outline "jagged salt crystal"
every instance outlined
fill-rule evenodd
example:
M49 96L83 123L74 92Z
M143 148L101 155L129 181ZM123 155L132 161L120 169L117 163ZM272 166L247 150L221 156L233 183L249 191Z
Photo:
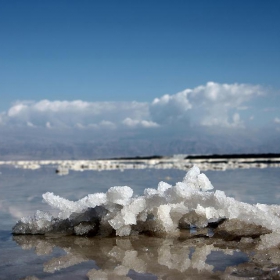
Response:
M112 219L108 221L110 225L111 225L113 229L117 230L123 226L125 222L123 219L123 218L120 213L117 213L115 217Z
M159 205L157 212L157 216L159 221L162 225L167 233L175 232L177 227L176 227L173 222L170 215L171 207L170 205L161 205L160 207Z
M204 173L197 175L198 184L201 190L204 191L210 190L214 188L211 183L210 181Z
M158 193L160 196L164 196L164 195L166 191L167 190L171 188L172 186L164 182L160 182L158 185Z
M195 189L199 189L199 184L197 180L197 178L200 173L200 171L197 165L194 165L187 173L183 180L183 184L184 183L189 187Z
M158 191L155 189L150 188L146 188L144 191L144 195L147 197L152 197L157 194L158 194Z
M71 211L75 212L75 211L77 207L75 202L69 200L53 194L52 192L48 192L42 195L42 196L45 202L47 202L51 207L56 208L60 210L67 211Z
M131 198L133 194L133 190L130 187L126 186L114 186L116 187L111 187L107 192L107 197L108 201L114 203L122 205L125 205L129 203Z
M146 208L146 202L144 198L142 197L140 197L133 200L132 203L124 207L121 211L122 216L125 223L125 225L131 224L130 225L136 224L137 220L136 221L136 216Z
M78 201L82 207L80 208L87 208L89 207L94 208L94 207L102 205L107 203L107 195L104 193L97 193L93 194L90 194L83 198Z
M183 180L183 184L184 183L189 187L195 189L201 189L199 190L205 191L213 189L213 187L210 181L204 173L200 173L198 166L194 165L192 169L187 173Z

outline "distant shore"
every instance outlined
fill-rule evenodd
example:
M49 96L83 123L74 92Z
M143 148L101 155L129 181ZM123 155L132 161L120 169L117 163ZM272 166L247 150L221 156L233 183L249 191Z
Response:
M205 155L201 154L186 155L182 154L183 155L166 156L158 155L146 156L126 157L120 157L105 159L108 160L144 160L159 159L170 158L175 157L173 158L180 157L186 159L239 159L243 158L244 159L253 158L257 159L264 158L270 159L268 158L280 158L280 154L278 153L252 153L248 154L209 154Z
M266 168L271 167L276 168L280 168L280 154L230 154L196 155L189 155L179 154L181 155L165 156L158 156L160 155L137 157L129 157L105 159L93 160L43 160L0 161L0 166L9 165L19 168L28 169L38 169L44 166L48 166L54 168L59 175L67 175L70 170L76 171L93 170L99 171L106 170L119 170L121 171L129 169L172 169L187 170L195 164L202 170L218 170L237 169L260 168Z

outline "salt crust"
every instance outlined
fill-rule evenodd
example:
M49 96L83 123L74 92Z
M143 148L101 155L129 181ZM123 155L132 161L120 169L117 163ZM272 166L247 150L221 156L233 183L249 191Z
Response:
M179 182L172 186L164 182L160 182L157 189L145 189L143 196L133 197L133 190L127 186L116 186L111 188L105 193L90 194L83 198L74 202L55 195L49 192L43 194L43 199L52 207L60 211L57 217L38 210L33 217L22 218L13 229L13 234L46 234L57 233L83 235L105 235L115 234L119 236L125 236L148 232L156 234L177 235L180 229L188 227L205 228L209 223L218 222L224 219L233 219L249 225L253 224L258 225L272 232L261 236L258 248L263 249L277 246L280 242L280 206L259 204L253 205L237 201L233 198L227 197L223 191L209 191L214 188L206 175L201 172L195 164L187 173L182 182Z

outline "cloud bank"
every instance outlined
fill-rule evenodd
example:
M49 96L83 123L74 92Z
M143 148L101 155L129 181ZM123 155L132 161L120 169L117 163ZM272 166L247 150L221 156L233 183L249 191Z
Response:
M192 89L188 89L173 95L167 94L155 99L151 103L139 102L89 102L80 100L68 101L58 101L42 100L37 102L33 101L18 101L10 107L7 111L0 114L0 125L14 127L42 127L48 129L61 128L70 128L94 130L101 129L107 130L126 129L155 129L174 126L226 127L244 128L249 120L242 116L250 106L250 102L261 96L266 94L266 90L259 85L237 84L222 84L211 82Z
M132 119L139 120L144 120L149 114L148 107L146 103L130 102L87 102L79 100L71 101L56 101L42 100L38 102L17 101L6 113L1 113L1 125L20 126L56 128L86 128L90 129L99 128L115 128L125 120L128 116Z
M18 101L5 111L0 113L0 152L1 158L12 159L23 158L27 159L34 158L39 159L54 158L58 159L81 158L96 158L160 154L164 155L179 154L235 153L280 152L280 121L278 95L273 93L268 89L258 85L240 84L222 84L210 82L192 89L188 88L176 94L166 94L156 98L150 102L91 102L79 100L69 101L51 100L29 101Z

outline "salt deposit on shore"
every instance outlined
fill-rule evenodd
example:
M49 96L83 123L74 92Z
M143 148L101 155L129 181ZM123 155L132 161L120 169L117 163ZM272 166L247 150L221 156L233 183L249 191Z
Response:
M145 234L160 236L179 236L181 229L207 229L205 235L209 237L215 235L225 239L238 240L257 239L256 249L261 250L278 246L280 242L280 205L247 204L226 196L222 191L210 191L214 188L208 178L201 172L197 166L193 166L188 172L182 181L173 186L163 182L159 183L157 189L145 189L143 196L133 197L133 190L127 186L116 186L111 188L105 193L90 194L77 201L69 201L50 192L43 194L43 199L52 207L59 210L58 216L54 217L48 213L37 211L33 217L22 218L13 229L13 234L55 234L97 236L109 236L113 235L122 236Z

